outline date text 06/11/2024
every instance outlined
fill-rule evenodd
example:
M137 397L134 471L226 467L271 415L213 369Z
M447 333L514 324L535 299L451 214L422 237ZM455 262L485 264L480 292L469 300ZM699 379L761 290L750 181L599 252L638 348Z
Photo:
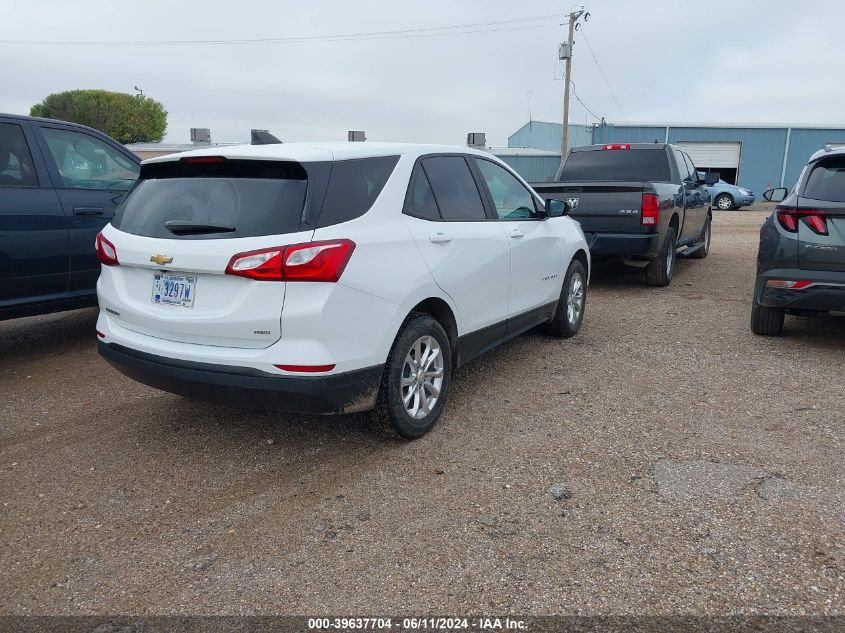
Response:
M518 619L489 617L472 618L456 617L406 617L401 619L372 617L359 617L327 618L309 618L307 624L308 630L398 630L402 631L431 630L527 630L527 622Z

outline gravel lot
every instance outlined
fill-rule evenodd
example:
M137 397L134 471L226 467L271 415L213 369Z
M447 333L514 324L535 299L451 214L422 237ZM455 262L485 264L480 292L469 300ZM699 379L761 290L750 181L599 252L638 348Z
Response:
M641 284L639 272L613 266L595 270L582 333L565 343L531 332L459 371L444 417L431 434L413 443L390 442L371 430L365 417L321 418L255 412L190 401L136 384L111 369L95 354L95 309L0 323L0 452L3 546L0 550L0 614L210 614L214 613L447 614L453 613L610 614L845 613L845 319L788 319L783 339L756 338L748 328L758 228L764 216L760 204L751 211L716 213L712 254L704 261L680 260L672 287L657 290Z

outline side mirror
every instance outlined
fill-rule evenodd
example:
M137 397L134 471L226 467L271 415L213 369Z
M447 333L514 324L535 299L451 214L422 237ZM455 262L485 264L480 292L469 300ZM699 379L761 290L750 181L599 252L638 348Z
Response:
M710 186L715 185L720 179L720 172L706 172L704 181L705 185Z
M568 205L564 200L556 199L545 199L545 210L548 217L560 217L566 215L568 209Z
M775 202L780 202L784 200L788 195L788 188L780 187L767 190L763 194L763 198L768 201Z

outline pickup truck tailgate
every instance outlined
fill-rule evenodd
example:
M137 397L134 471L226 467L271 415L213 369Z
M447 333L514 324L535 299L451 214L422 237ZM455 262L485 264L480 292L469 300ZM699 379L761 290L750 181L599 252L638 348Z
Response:
M579 221L585 233L597 232L610 233L641 233L641 211L644 182L568 182L566 183L544 183L541 187L537 187L539 193L544 199L555 198L566 200L570 209L568 215Z

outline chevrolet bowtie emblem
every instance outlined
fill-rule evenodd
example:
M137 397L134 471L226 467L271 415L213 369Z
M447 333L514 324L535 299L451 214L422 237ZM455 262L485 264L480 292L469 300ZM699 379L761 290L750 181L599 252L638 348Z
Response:
M150 261L159 265L170 264L174 259L165 255L159 254L150 257Z

